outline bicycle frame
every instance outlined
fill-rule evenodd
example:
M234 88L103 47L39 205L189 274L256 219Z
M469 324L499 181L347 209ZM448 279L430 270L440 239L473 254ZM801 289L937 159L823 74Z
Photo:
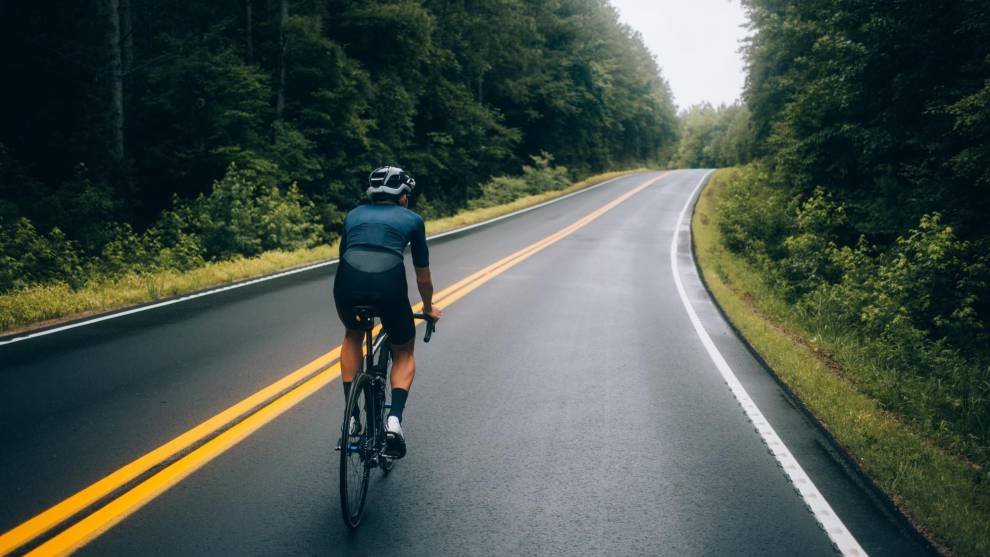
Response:
M359 451L364 452L364 459L368 467L373 468L381 466L385 463L386 458L383 454L385 447L385 439L384 426L385 412L390 406L386 401L387 359L390 355L383 352L390 349L387 333L379 333L378 338L374 340L373 329L373 317L363 315L367 320L362 319L366 327L364 334L365 354L363 369L359 370L357 374L367 376L372 394L371 399L373 405L366 426L372 434L370 446L364 447L348 444L346 451ZM382 365L376 365L375 360L378 355Z
M355 529L360 521L367 492L368 472L379 466L386 474L391 470L394 459L386 455L385 412L390 406L387 401L388 362L391 356L391 345L387 334L383 330L374 339L375 308L367 306L357 306L354 310L363 331L364 364L354 377L349 400L345 407L345 415L341 427L341 443L337 446L341 452L340 469L341 506L347 526ZM352 443L349 432L352 410L363 395L366 406L363 412L366 418L363 433L356 435L361 438ZM348 489L348 479L352 464L357 466L353 470L361 470L352 480L357 481L359 490L352 494ZM428 342L434 330L434 323L430 317L422 314L413 314L417 318L427 320L427 330L423 341ZM352 462L349 457L358 455L359 462ZM357 504L355 508L350 507L352 503Z
M370 431L374 432L371 454L368 456L369 466L376 467L384 464L386 458L383 454L386 445L384 426L385 414L390 405L386 402L387 382L387 358L391 356L381 351L390 349L387 335L383 332L379 334L377 341L373 340L372 330L367 330L366 335L366 353L364 373L368 375L370 381L369 386L372 392L373 410L372 415L374 423L370 425ZM380 365L375 364L376 356Z

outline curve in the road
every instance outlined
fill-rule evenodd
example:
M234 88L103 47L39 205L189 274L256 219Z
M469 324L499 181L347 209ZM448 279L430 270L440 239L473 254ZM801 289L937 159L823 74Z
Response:
M832 508L759 409L712 340L691 304L681 279L678 261L678 242L685 215L702 187L713 171L709 171L701 179L687 200L678 217L670 248L670 262L677 291L692 324L705 349L743 410L816 519L842 555L852 557L863 557L866 553Z

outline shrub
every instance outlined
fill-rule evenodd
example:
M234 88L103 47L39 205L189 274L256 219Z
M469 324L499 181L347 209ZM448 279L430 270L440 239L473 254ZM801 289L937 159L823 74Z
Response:
M770 186L767 172L755 164L743 167L729 175L723 186L724 190L720 203L720 213L719 230L727 249L767 270L770 260L778 260L784 256L783 241L794 225L787 213L787 202L783 194Z
M570 184L570 178L567 168L563 166L552 166L553 156L544 152L539 155L531 156L534 166L524 165L522 177L501 176L493 178L481 186L481 195L477 198L470 200L468 204L470 209L490 207L509 203L522 197L561 189Z
M90 177L91 171L83 164L78 164L71 178L66 181L53 193L44 200L49 215L43 216L39 213L34 221L44 228L46 223L56 223L63 232L76 243L81 253L91 257L97 255L104 244L113 238L114 229L105 225L113 221L119 216L121 202L109 184L94 180Z
M503 176L493 178L481 186L481 197L469 200L469 208L474 209L502 205L529 194L530 189L527 183L520 177L514 177Z
M561 189L569 185L570 179L567 167L553 165L553 155L542 151L540 154L531 156L534 166L524 165L522 178L529 188L527 194L534 194Z
M20 218L9 227L0 222L0 293L41 282L60 280L75 285L81 284L85 279L78 247L57 228L52 229L47 235L40 234L32 223L27 218Z
M837 245L838 231L846 222L845 208L836 203L820 188L816 188L811 196L796 208L794 221L795 233L786 237L783 242L785 257L779 262L788 298L793 301L824 283L833 283L839 280L841 273L837 260Z
M155 257L157 266L163 269L189 270L204 264L203 249L199 238L188 231L190 226L179 213L173 210L167 210L162 212L154 226L146 232L146 243L153 243L159 248ZM174 201L172 205L177 206L181 205L178 201Z
M181 204L175 209L175 218L188 227L188 232L198 238L205 258L212 260L228 259L237 256L249 257L271 249L294 249L313 246L324 240L324 233L314 206L294 185L283 191L268 177L263 176L251 169L240 169L232 164L223 178L215 183L210 195L201 195L190 203Z
M187 271L202 266L205 262L202 255L202 248L197 238L189 234L182 233L170 244L162 246L155 257L156 266L161 269L172 269L182 271Z
M872 281L867 282L876 296L864 310L863 322L874 331L880 331L897 321L902 320L938 338L948 338L958 345L963 345L984 329L974 309L981 294L985 296L987 266L984 261L975 260L969 243L958 239L951 228L941 222L940 215L936 213L923 216L918 227L898 239L883 259Z

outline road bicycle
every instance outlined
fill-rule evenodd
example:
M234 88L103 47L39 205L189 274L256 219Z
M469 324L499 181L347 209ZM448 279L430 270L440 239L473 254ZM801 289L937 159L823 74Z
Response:
M350 528L356 528L359 524L363 513L371 470L380 467L385 475L390 472L394 464L394 459L386 455L385 421L390 404L390 391L388 387L388 376L391 366L391 342L383 329L373 339L373 330L378 313L373 306L358 306L353 309L358 322L364 331L365 343L365 359L363 367L355 376L345 410L338 448L340 460L339 467L339 484L341 508L344 522ZM420 313L413 318L425 320L427 325L424 341L429 343L436 325L430 316Z

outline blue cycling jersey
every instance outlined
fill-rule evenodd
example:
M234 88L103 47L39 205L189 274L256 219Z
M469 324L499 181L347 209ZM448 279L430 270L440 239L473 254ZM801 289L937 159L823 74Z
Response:
M383 249L396 254L401 258L407 244L411 246L412 261L415 267L429 267L429 257L425 234L425 223L420 215L404 207L390 203L388 204L371 204L361 205L349 212L345 218L340 245L340 254L342 258L346 250L357 247L365 247L377 249Z

